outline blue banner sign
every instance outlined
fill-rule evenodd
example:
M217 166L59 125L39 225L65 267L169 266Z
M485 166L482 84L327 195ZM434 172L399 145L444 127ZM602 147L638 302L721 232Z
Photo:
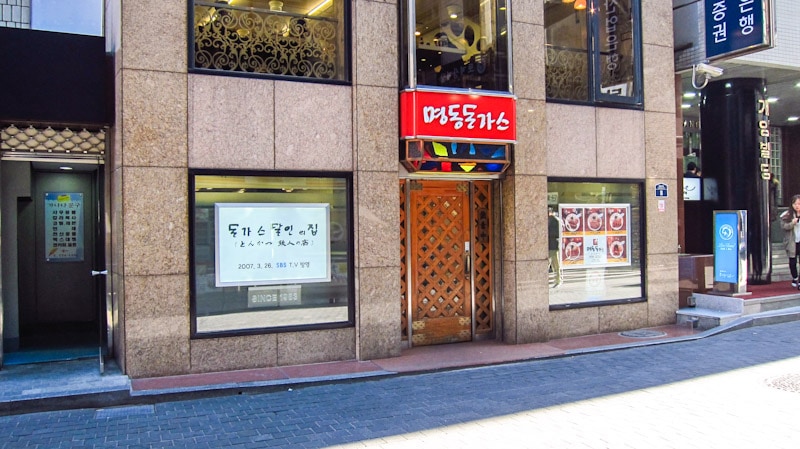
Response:
M739 273L739 215L737 211L715 211L714 216L714 282L738 283Z
M769 15L768 16L769 6L764 4L770 2L763 0L705 0L706 58L710 60L719 57L743 52L748 49L771 45L771 37Z

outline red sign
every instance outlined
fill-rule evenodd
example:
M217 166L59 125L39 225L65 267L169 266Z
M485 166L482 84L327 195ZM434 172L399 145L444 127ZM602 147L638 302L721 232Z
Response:
M464 141L477 141L507 143L516 143L515 97L508 95L485 95L461 93L425 91L403 91L400 98L400 127L401 139L422 139L429 140L442 139Z

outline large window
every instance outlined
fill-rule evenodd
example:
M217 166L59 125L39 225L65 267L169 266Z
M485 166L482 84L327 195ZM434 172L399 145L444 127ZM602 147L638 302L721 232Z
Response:
M640 183L618 182L588 182L552 181L548 184L548 210L550 250L550 307L554 309L596 305L606 303L623 303L643 300L643 228L642 187Z
M261 176L244 173L225 173L196 170L191 173L192 225L192 334L198 336L225 333L248 333L350 326L354 324L350 195L352 181L349 175L333 176L329 173L312 176Z
M508 27L508 10L506 0L428 0L424 1L405 1L403 8L403 17L414 17L405 21L405 47L409 47L407 54L412 55L413 64L403 60L403 66L414 65L410 71L404 70L404 82L406 87L431 86L447 88L476 89L509 92ZM413 6L413 10L409 11L409 6Z
M348 81L350 76L348 57L349 42L347 21L350 2L345 0L216 0L193 0L193 15L191 64L195 70L210 70L336 81Z
M638 105L642 104L639 0L545 0L546 66L546 94L548 98L581 102L602 102Z

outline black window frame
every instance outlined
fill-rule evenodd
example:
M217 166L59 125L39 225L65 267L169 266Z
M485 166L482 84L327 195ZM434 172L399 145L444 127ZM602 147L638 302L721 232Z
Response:
M591 105L638 109L644 109L644 97L643 56L641 0L630 0L633 18L634 79L634 94L630 96L621 96L602 93L600 83L600 64L601 60L599 43L600 37L600 23L597 15L593 13L598 3L605 0L586 0L587 6L584 12L587 18L587 65L589 82L587 87L588 93L588 100L581 100L546 97L547 102L572 104Z
M398 0L398 38L400 39L398 57L398 85L401 89L419 89L447 91L473 91L479 93L490 93L513 94L514 75L513 70L513 48L512 29L513 18L511 0L495 0L499 3L498 8L502 7L503 14L506 18L505 29L505 58L507 76L506 89L481 89L457 87L449 87L418 83L417 74L417 47L415 42L416 38L413 34L410 27L412 23L416 24L416 4L426 0Z
M194 6L197 1L213 2L213 0L188 0L187 5L188 14L187 27L187 69L188 73L235 77L277 80L335 85L342 85L351 86L353 81L352 52L352 0L344 0L344 34L343 38L344 58L343 66L345 71L343 79L328 79L300 76L238 71L201 68L195 67L195 59Z
M636 205L640 212L640 220L638 245L640 249L640 285L641 297L634 297L595 301L578 302L558 304L549 304L549 310L554 311L593 307L597 307L648 302L646 280L647 258L646 234L647 230L647 216L645 192L645 181L641 179L615 178L580 178L558 177L547 177L548 195L550 192L549 187L550 183L592 183L627 184L636 185L639 190L639 201Z
M349 172L291 171L262 171L215 169L188 169L189 257L190 329L190 339L201 339L255 335L263 335L294 332L348 328L355 328L355 261L353 194L353 174ZM195 263L195 219L196 209L195 200L196 184L195 180L197 176L252 176L256 177L337 178L345 181L346 209L348 241L347 246L347 321L296 325L250 328L233 330L198 332L197 325L197 299L196 282L197 276Z

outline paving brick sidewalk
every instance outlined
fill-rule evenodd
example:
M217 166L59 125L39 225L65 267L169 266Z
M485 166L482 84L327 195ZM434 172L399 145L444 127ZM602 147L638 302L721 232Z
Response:
M800 321L748 328L698 340L510 364L307 387L264 394L249 394L97 410L86 409L0 417L1 448L65 447L314 448L343 445L354 447L483 447L627 447L795 447L800 431L795 422L800 401L797 392L769 387L769 378L783 378L791 388L794 373L800 378Z

